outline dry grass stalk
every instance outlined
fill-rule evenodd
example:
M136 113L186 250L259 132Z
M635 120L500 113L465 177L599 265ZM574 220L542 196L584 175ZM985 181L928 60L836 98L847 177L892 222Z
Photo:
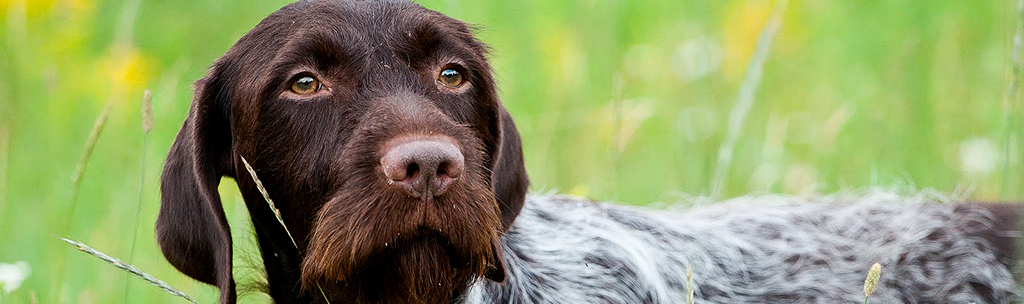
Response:
M763 68L765 62L773 41L781 27L783 16L788 5L788 0L781 0L774 3L773 11L759 36L755 52L749 63L745 76L739 90L736 104L731 110L725 139L719 149L716 164L712 178L711 193L711 198L718 198L724 190L728 177L728 170L730 166L735 146L746 118L753 105L755 93L761 81Z
M82 243L64 238L60 239L72 245L77 249L100 259L141 279L169 294L183 298L193 303L199 304L186 294L174 288L165 282L145 272L133 265L122 261L118 259L96 250Z
M67 235L72 225L73 217L77 208L77 199L87 164L91 158L92 152L97 142L99 137L102 133L108 119L114 103L109 102L95 122L88 138L85 143L82 154L72 178L72 186L70 202L67 212L65 216L66 221L64 225L58 233L58 235ZM56 267L57 274L56 279L57 288L54 289L54 297L59 296L62 291L65 269L66 265L64 255L60 253L59 261Z
M258 190L270 207L275 215L277 220L285 231L295 248L298 249L297 243L296 243L282 217L280 211L270 197L266 189L258 177L255 171L245 158L240 156L241 159L247 171L248 171L256 185ZM330 302L323 290L318 284L317 286L325 301L330 304Z
M695 297L694 299L695 292L693 286L692 268L688 264L686 267L686 288L687 296L686 303L691 304L695 304Z
M143 131L147 136L153 127L153 107L152 100L153 96L150 90L145 90L143 94L143 101L141 114L142 120L142 127Z
M289 238L295 247L297 248L297 244L291 234L282 218L281 213L272 200L269 195L262 183L259 179L255 171L244 157L240 157L246 169L249 173L253 179L259 191L266 201L272 210L275 215L277 220L285 230Z
M72 179L73 186L72 191L72 208L74 207L74 203L80 188L83 175L84 175L87 163L88 163L99 137L103 130L110 115L113 103L109 103L104 109L100 115L96 120L88 138L85 143L81 157L78 163Z

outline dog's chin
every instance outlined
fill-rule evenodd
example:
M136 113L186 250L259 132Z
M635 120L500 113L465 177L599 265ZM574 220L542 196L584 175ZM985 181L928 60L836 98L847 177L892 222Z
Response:
M301 271L303 289L315 295L322 293L333 302L350 303L446 303L478 277L503 279L503 271L498 242L498 235L501 224L496 203L488 188L469 182L451 189L442 197L422 202L394 192L371 195L357 191L343 191L321 208L306 250Z
M423 228L393 243L386 244L371 253L363 264L359 265L344 277L323 277L315 281L315 285L311 291L315 294L322 292L332 303L380 304L403 303L447 303L459 296L459 292L466 289L478 275L482 267L486 267L486 260L482 257L466 256L464 252L453 247L447 237L434 230Z

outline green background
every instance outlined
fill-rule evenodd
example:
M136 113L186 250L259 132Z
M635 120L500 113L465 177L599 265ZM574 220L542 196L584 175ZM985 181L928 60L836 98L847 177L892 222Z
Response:
M66 236L132 262L204 303L215 303L217 291L180 275L162 257L154 242L153 225L158 207L158 179L164 156L191 103L190 83L203 75L207 66L258 21L287 2L220 0L145 1L61 0L0 0L0 247L0 263L29 262L33 272L20 288L0 298L5 303L119 303L126 298L133 303L184 303L60 242L55 236ZM783 25L770 51L752 109L743 120L721 196L726 197L763 193L824 194L875 187L908 190L926 188L967 194L981 200L1024 200L1024 102L1007 94L1012 72L1013 39L1017 18L1013 1L816 1L792 1L784 15ZM569 1L529 0L510 1L428 0L422 5L481 26L479 37L490 45L502 99L519 124L534 192L564 192L633 204L670 203L710 193L715 162L759 33L770 16L772 1L589 0ZM256 280L259 265L244 207L231 180L220 186L236 243L236 278L242 283ZM92 125L107 104L112 104L110 116L87 165L76 205L72 211L73 176ZM140 121L141 93L148 88L153 94L155 125L145 148ZM247 292L241 302L266 302L265 296ZM134 256L130 250L134 231L139 233ZM135 226L141 184L141 217Z

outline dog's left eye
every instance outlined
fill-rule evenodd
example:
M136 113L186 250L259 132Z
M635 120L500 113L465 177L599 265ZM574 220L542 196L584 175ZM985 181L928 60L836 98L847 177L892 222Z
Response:
M438 81L443 85L449 88L453 89L461 87L465 81L462 74L458 70L451 68L443 69L438 76Z
M301 95L308 95L316 92L320 90L323 86L321 82L315 78L311 76L304 76L299 78L292 83L290 88L292 92Z

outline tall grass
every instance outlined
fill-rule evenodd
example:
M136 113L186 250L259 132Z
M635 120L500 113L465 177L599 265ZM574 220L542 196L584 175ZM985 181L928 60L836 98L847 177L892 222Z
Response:
M139 198L137 203L129 256L129 263L94 249L83 243L64 238L59 238L79 250L102 260L113 266L126 271L128 275L134 276L160 289L169 294L180 297L193 303L198 304L194 299L152 275L141 270L130 262L134 256L139 222L141 215L142 204L145 182L145 157L149 134L153 127L152 106L152 93L147 90L143 95L141 106L141 128L143 132L143 146L141 155ZM75 209L75 201L84 176L85 169L97 141L104 128L109 117L112 104L109 104L96 121L84 148L82 157L73 177L72 204L67 218L70 226L70 222L73 217ZM131 281L127 279L124 292L124 303L134 302L127 298ZM59 274L63 274L65 262L58 268ZM54 298L59 298L60 288L56 288L57 294ZM66 234L68 228L64 228L61 234ZM58 281L62 282L64 275L60 275Z
M773 42L781 27L784 15L788 6L789 0L779 0L774 3L771 15L758 36L755 52L748 65L746 73L737 95L737 100L730 113L726 130L725 138L718 151L717 160L714 167L714 172L711 178L711 198L719 198L723 192L727 182L735 148L744 124L753 106L756 91L762 80L764 65Z
M88 164L92 156L95 147L101 134L102 134L109 118L113 103L109 103L97 118L84 144L80 158L73 175L71 179L71 196L69 205L67 209L66 223L63 229L59 230L61 234L66 234L72 223L74 213L77 208L78 200L78 196L80 192L83 179Z
M1003 101L1004 117L1004 135L1002 143L1003 148L1002 155L1002 176L1000 188L1000 195L1002 199L1008 199L1009 186L1008 183L1012 180L1013 158L1013 149L1015 136L1020 136L1020 132L1016 127L1016 119L1017 115L1022 115L1018 111L1024 110L1024 107L1020 107L1020 102L1017 91L1021 80L1022 58L1021 60L1022 45L1024 45L1024 0L1018 0L1016 7L1016 24L1012 50L1010 56L1010 74L1007 84L1006 95ZM1015 187L1019 188L1020 184Z
M141 109L141 129L143 132L143 142L140 159L139 191L133 228L129 254L129 263L133 262L135 254L137 238L138 238L139 222L143 205L146 181L146 157L148 150L149 136L150 132L153 128L153 116L152 93L147 89L143 94ZM131 284L131 280L126 280L124 299L124 303L130 302L128 298Z
M58 235L67 235L74 221L74 216L78 207L78 198L87 166L93 154L93 151L106 125L109 118L113 103L108 103L101 113L95 121L82 150L81 156L71 179L71 192L70 201L66 209L63 226L58 232ZM61 253L57 261L56 271L57 271L55 283L57 287L54 290L53 298L59 298L62 290L66 267L66 261L65 254Z
M6 125L0 122L0 214L3 214L4 210L4 206L6 203L7 191L6 187L7 183L7 175L9 148L9 134Z

